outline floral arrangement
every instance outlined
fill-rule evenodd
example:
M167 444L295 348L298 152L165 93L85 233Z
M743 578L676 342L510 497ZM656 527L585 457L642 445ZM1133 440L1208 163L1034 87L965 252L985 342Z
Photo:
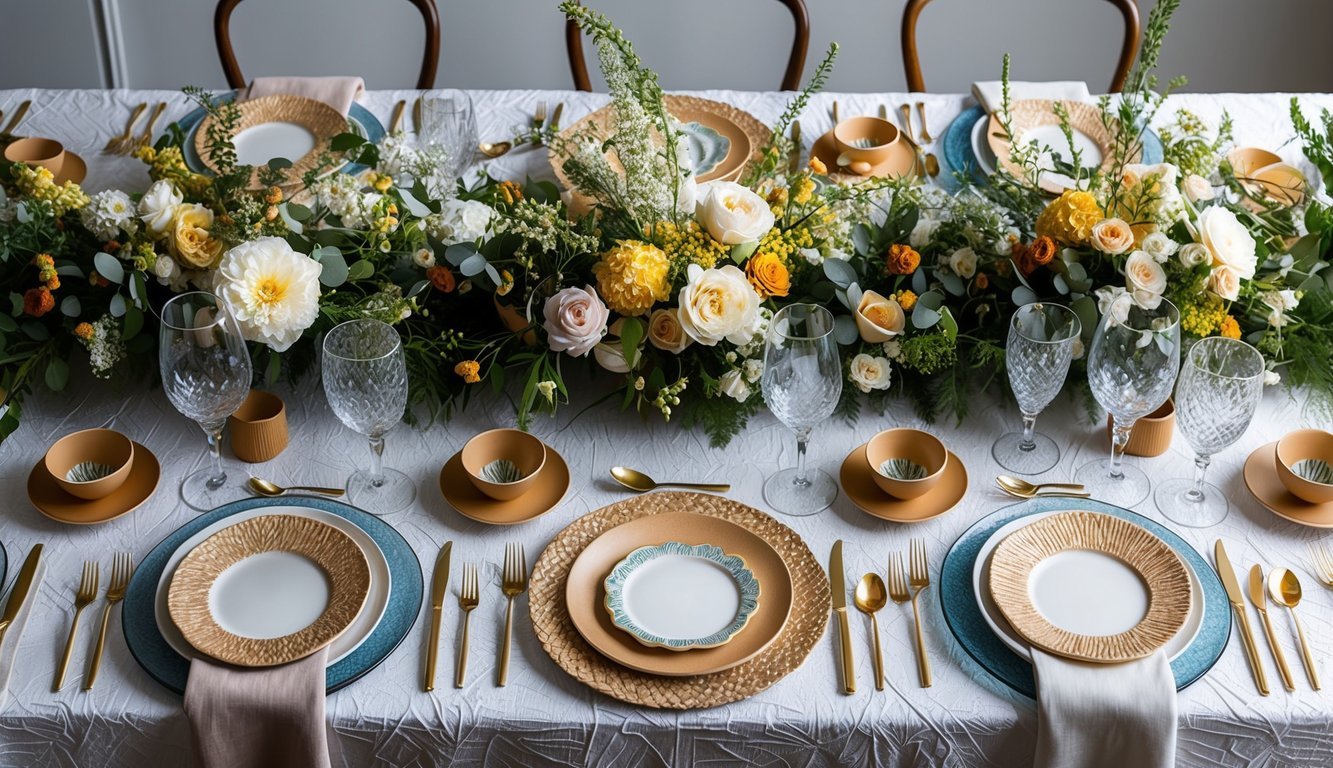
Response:
M1248 339L1267 359L1269 378L1309 388L1326 407L1333 401L1333 374L1323 362L1333 340L1333 206L1311 194L1279 193L1236 170L1229 158L1229 122L1211 129L1184 111L1160 131L1166 160L1150 167L1137 163L1144 132L1165 102L1152 74L1175 2L1164 0L1151 13L1139 62L1124 97L1099 104L1114 150L1103 169L1084 168L1078 156L1058 159L1068 189L1053 200L1041 190L1043 147L1014 147L1019 175L1002 171L983 186L963 181L957 193L878 177L848 182L816 160L791 168L788 128L832 70L836 44L790 104L741 180L698 183L656 77L607 19L573 2L561 6L595 41L612 98L614 136L550 136L574 189L484 177L471 187L435 175L445 159L394 134L375 145L352 133L336 137L318 168L294 180L281 160L256 170L237 165L230 137L239 117L234 106L192 91L212 117L207 149L217 175L197 175L184 164L179 127L139 154L154 182L140 195L114 190L91 195L26 165L0 167L0 282L12 303L0 316L1 440L17 426L23 395L39 382L58 392L70 377L70 361L85 354L93 374L119 382L156 368L156 306L185 289L215 291L235 312L263 380L297 379L311 368L320 335L342 320L371 316L396 325L403 337L411 382L409 415L446 416L480 391L514 394L518 424L568 403L570 365L602 372L593 385L628 408L704 428L715 443L726 443L762 405L763 340L771 314L786 303L813 302L833 309L847 384L838 412L852 418L865 400L881 408L900 389L925 417L965 417L971 394L1002 381L1006 320L1017 306L1040 299L1068 303L1090 336L1099 319L1169 300L1181 309L1183 331L1193 339L1219 334ZM1292 119L1312 162L1333 182L1333 117L1311 126L1293 101ZM347 161L369 168L356 176L332 171ZM1009 130L1007 86L1001 124Z

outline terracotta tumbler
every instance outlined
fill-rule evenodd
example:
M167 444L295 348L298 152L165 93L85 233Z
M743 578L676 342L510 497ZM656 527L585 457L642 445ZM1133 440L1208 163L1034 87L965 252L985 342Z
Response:
M1125 451L1127 455L1143 457L1155 457L1164 454L1170 447L1174 433L1176 417L1173 400L1169 399L1155 411L1136 421L1132 429ZM1108 416L1107 429L1108 442L1112 433L1112 422Z
M243 404L229 420L232 450L237 458L248 463L257 463L269 461L281 453L288 444L289 435L284 403L280 397L268 392L252 390Z

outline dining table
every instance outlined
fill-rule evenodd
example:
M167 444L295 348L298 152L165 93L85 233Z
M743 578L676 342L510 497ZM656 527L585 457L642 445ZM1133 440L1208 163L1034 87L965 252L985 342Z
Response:
M659 479L731 483L729 497L774 515L800 535L823 565L835 540L844 540L848 584L870 571L884 573L890 552L906 552L912 537L924 537L934 585L949 547L973 522L1015 501L998 491L991 444L1020 425L1017 409L998 386L970 399L967 416L922 420L905 397L818 426L810 442L809 463L836 476L843 458L883 428L907 426L930 430L964 461L970 484L960 503L939 517L915 524L890 523L864 514L842 493L829 509L809 517L782 517L766 506L761 489L766 476L796 462L796 440L764 410L724 447L712 446L704 432L600 403L606 381L574 374L571 405L534 419L531 430L567 460L572 482L561 503L536 520L508 528L475 522L452 510L439 491L439 469L471 436L489 428L515 426L514 406L505 396L480 395L447 421L401 425L388 434L385 462L418 482L415 503L383 518L409 541L427 576L441 543L452 540L455 570L444 612L440 668L448 669L457 649L459 563L481 565L481 596L471 620L471 671L465 687L422 691L429 600L400 648L362 678L327 697L327 719L334 765L659 766L761 765L1010 766L1031 764L1038 725L1034 701L1004 688L967 655L949 631L934 587L924 595L925 641L933 663L933 686L918 685L911 609L890 604L878 617L885 649L886 690L873 689L869 621L856 611L849 617L859 686L853 695L841 690L837 628L832 624L801 667L749 699L709 709L678 711L631 706L593 691L562 671L545 653L528 620L526 596L520 598L507 686L495 682L506 605L499 585L506 542L520 542L531 564L555 534L580 516L630 495L608 473L613 464L637 468ZM161 540L198 514L179 498L179 480L208 461L204 436L145 375L131 383L107 383L76 365L68 392L35 391L25 402L21 427L0 445L0 538L9 556L9 580L30 548L43 543L48 569L20 642L19 661L0 700L0 765L138 766L183 764L192 749L181 697L158 684L135 662L115 620L95 690L71 684L52 692L83 561L129 550L138 562ZM1314 692L1298 671L1296 690L1259 697L1235 631L1212 671L1179 693L1178 766L1327 766L1333 762L1333 691ZM1214 540L1223 539L1239 571L1257 564L1294 569L1306 587L1300 615L1326 678L1333 675L1333 593L1316 581L1307 547L1326 533L1276 517L1248 493L1241 473L1248 454L1295 428L1331 426L1327 411L1298 390L1269 386L1252 424L1238 443L1214 457L1209 477L1230 498L1230 514L1214 528L1190 529L1165 521L1150 498L1133 509L1177 532L1210 562ZM76 527L45 518L26 499L28 472L60 435L90 427L114 427L150 449L162 463L161 482L152 498L132 513L105 524ZM196 108L185 94L171 90L0 90L0 110L33 100L21 133L55 137L87 160L86 191L147 188L147 168L135 158L100 153L140 102L166 102L163 126ZM291 445L271 462L245 465L224 448L229 481L238 488L249 474L284 485L339 486L370 459L364 439L339 424L313 375L273 389L286 401ZM1288 94L1177 94L1155 116L1162 126L1182 107L1213 125L1229 113L1237 146L1269 147L1316 179L1290 126ZM481 141L507 140L529 128L537 102L564 103L564 126L609 103L606 94L557 91L470 91ZM801 116L806 144L831 127L834 100L845 117L923 101L930 131L937 138L972 101L963 94L816 94ZM1037 423L1062 449L1058 466L1034 479L1067 480L1080 464L1110 455L1105 420L1090 418L1079 395L1060 396ZM483 167L497 178L554 180L546 148L525 143ZM771 125L793 94L703 90L690 94L733 104ZM1192 473L1193 453L1180 435L1160 458L1128 458L1157 483ZM373 90L361 94L360 102L386 126L398 101L413 102L421 91ZM1294 665L1301 656L1286 616L1274 610L1278 638ZM1299 95L1308 112L1333 107L1333 94ZM87 649L78 648L70 673L81 675ZM1274 679L1273 658L1261 640L1261 658Z

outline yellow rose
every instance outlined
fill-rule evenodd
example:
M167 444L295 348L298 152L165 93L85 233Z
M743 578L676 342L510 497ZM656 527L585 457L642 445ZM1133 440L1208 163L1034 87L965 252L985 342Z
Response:
M169 242L172 253L178 260L196 268L210 268L215 265L222 252L222 243L211 236L209 231L214 221L214 213L204 206L197 204L183 204L176 207L169 234Z
M902 307L898 302L883 296L874 291L865 291L857 306L855 320L862 340L868 343L882 343L903 332L905 325L905 316Z
M1128 222L1118 218L1106 218L1092 228L1091 237L1091 244L1099 251L1113 255L1118 255L1126 252L1132 248L1135 242L1135 234Z
M751 258L746 265L746 274L751 284L763 300L772 297L784 297L788 295L790 287L790 278L788 270L781 260L771 253L760 253Z
M692 339L684 332L679 320L677 310L673 309L657 309L651 313L648 323L648 340L654 347L677 355L692 343Z

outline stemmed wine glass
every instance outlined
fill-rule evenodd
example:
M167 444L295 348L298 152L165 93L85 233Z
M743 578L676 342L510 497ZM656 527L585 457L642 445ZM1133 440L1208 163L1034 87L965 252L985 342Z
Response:
M168 399L179 412L197 422L207 436L213 466L198 470L185 478L181 485L181 497L192 509L207 510L244 496L239 486L229 487L220 457L221 435L226 419L238 409L247 397L252 381L252 369L247 347L238 324L224 302L212 293L190 292L173 297L161 310L159 357L161 377Z
M1246 431L1261 399L1265 367L1262 355L1252 346L1240 340L1223 337L1209 337L1196 342L1191 348L1182 367L1176 391L1177 426L1196 453L1194 479L1177 478L1162 484L1155 493L1156 504L1166 518L1181 525L1192 527L1207 527L1221 522L1229 512L1228 500L1220 489L1204 480L1212 455L1236 442Z
M992 446L992 456L1003 468L1021 474L1037 474L1053 468L1059 462L1060 450L1051 438L1035 431L1035 419L1062 389L1071 361L1074 343L1083 330L1078 317L1069 307L1048 303L1033 303L1017 308L1011 319L1006 349L1006 365L1010 384L1022 415L1023 431L1004 434Z
M449 90L442 95L422 100L422 125L420 131L420 139L427 147L439 147L445 151L445 164L439 171L443 182L450 186L471 164L475 158L478 146L478 131L470 97L463 91ZM446 196L450 189L441 190L441 196Z
M764 498L776 511L793 516L811 515L828 507L837 496L837 482L826 472L806 469L806 446L813 427L831 415L839 400L842 388L842 367L833 333L834 317L826 308L812 304L792 304L778 311L772 319L765 341L762 393L766 403L775 416L795 432L797 443L797 467L776 472L764 484Z
M1142 501L1148 496L1151 483L1142 470L1123 464L1123 453L1135 421L1160 407L1171 394L1180 367L1180 313L1172 303L1163 298L1155 308L1146 309L1123 295L1118 301L1124 303L1105 312L1094 333L1088 359L1089 384L1095 398L1113 417L1113 430L1110 462L1098 460L1086 464L1077 471L1075 479L1087 487L1093 497L1114 505L1129 507Z
M401 471L383 468L384 435L401 421L407 403L408 383L401 338L394 328L378 319L359 319L345 322L328 331L323 344L322 379L327 401L336 415L346 426L368 437L372 456L371 467L353 472L347 484L349 502L375 514L387 514L403 509L415 499L416 491L414 482Z

